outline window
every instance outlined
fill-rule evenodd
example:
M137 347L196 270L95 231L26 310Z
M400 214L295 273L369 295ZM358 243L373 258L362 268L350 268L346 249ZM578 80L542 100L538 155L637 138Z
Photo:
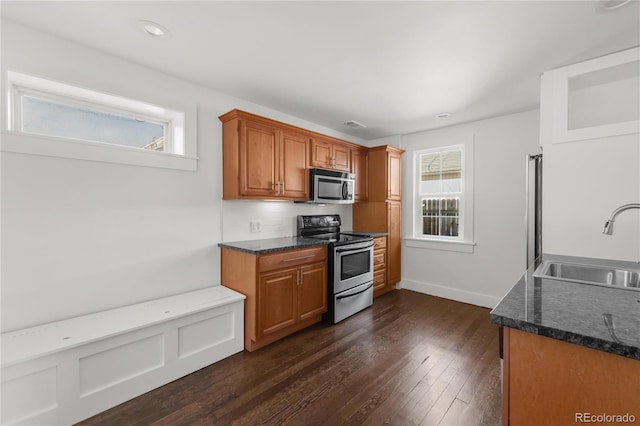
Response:
M420 210L418 217L419 223L416 230L417 237L460 239L464 238L463 213L463 168L464 146L454 146L440 149L419 151L415 153L417 161L417 205Z
M186 135L186 116L185 112L131 99L108 94L9 71L8 107L7 128L12 133L6 150L55 156L190 170L196 170L195 142L193 135L188 149ZM13 135L31 135L13 143ZM33 147L25 148L31 142Z
M103 111L67 100L58 99L54 100L42 95L21 94L19 110L20 124L18 130L25 133L84 140L127 146L164 152L166 147L168 152L173 151L164 143L169 121L155 121L151 119L128 117L126 112L120 113Z

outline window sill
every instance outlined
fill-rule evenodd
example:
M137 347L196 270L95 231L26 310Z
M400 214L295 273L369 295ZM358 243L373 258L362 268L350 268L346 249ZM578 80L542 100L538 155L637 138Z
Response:
M198 157L173 154L162 152L147 151L136 148L93 142L50 137L7 131L3 131L0 151L15 153L104 162L151 167L190 171L197 171Z
M409 247L438 250L465 253L473 253L476 242L460 241L436 240L420 239L411 237L404 239L406 246Z

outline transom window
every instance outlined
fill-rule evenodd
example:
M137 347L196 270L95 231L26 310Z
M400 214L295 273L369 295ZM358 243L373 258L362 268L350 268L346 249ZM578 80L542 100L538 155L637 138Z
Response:
M460 145L429 150L415 151L416 169L416 206L419 210L416 215L418 222L415 229L416 237L460 240L464 238L463 227L463 207L464 201L463 182L464 146Z
M94 142L149 151L162 152L180 155L185 155L185 113L143 102L86 89L36 77L8 71L10 106L8 124L9 130L21 133L86 142Z

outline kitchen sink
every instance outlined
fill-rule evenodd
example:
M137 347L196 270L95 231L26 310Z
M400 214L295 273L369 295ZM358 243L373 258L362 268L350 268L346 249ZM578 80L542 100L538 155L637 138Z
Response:
M628 288L640 291L640 270L593 265L577 264L558 261L544 261L536 270L533 275L535 277L591 284L603 285Z

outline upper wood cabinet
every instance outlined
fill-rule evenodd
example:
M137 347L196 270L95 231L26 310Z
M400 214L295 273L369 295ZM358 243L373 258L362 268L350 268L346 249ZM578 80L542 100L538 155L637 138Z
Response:
M362 156L362 152L366 153L366 148L337 139L239 110L233 110L219 117L223 125L223 199L280 199L304 201L309 200L309 168L314 167L352 172L352 151L357 149L358 170L353 172L362 175L361 180L366 181L366 163ZM356 195L356 199L366 199L366 187L361 184Z
M355 201L366 201L368 198L368 150L365 148L356 148L351 150L351 172L356 175L355 188L354 197L355 195Z
M391 200L400 201L402 197L402 188L401 184L402 172L402 154L405 150L386 145L369 149L368 156L368 160L370 171L369 178L368 201L382 201Z
M311 142L311 166L320 168L347 171L347 172L351 171L351 167L350 146L336 140L322 137L312 137Z
M285 128L260 117L234 110L220 118L223 123L223 199L235 199L239 198L309 200L309 136L294 129Z

